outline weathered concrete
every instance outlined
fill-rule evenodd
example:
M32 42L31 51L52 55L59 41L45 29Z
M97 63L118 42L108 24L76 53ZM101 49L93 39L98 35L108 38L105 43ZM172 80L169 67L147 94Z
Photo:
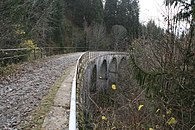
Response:
M118 80L120 75L121 77L121 72L123 73L127 70L123 67L126 66L126 65L128 57L128 53L122 52L90 52L89 55L89 60L87 63L86 69L83 76L84 78L82 82L83 84L80 90L80 95L79 95L81 99L80 102L82 104L86 107L87 110L90 109L88 103L89 105L90 99L89 100L88 96L95 96L99 94L97 93L103 93L105 92L112 87L112 84L114 84L120 88L121 87L122 89L122 86L118 84ZM96 97L98 101L98 99L100 97Z
M70 67L67 70L67 76L64 80L64 81L58 91L54 100L54 104L51 109L51 110L47 116L46 117L42 126L42 129L45 130L67 130L68 128L69 116L70 104L70 100L72 81L74 74L75 65Z
M97 87L96 90L102 90L107 89L108 86L113 83L116 84L117 84L117 80L122 67L124 66L121 64L126 64L128 57L127 53L107 52L102 52L102 56L101 54L98 54L93 60L92 58L90 63L89 61L89 64L86 70L85 76L86 84L87 82L86 86L91 87L91 81L95 79L91 79L93 78L91 77L96 77L96 86L92 86L95 87ZM95 76L94 75L93 71L95 66L96 70ZM95 52L89 52L93 54L90 55L95 55Z

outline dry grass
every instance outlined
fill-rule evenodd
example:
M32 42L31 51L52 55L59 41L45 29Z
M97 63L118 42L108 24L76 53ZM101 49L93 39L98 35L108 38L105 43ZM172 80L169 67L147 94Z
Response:
M4 67L0 67L0 82L4 81L8 81L11 79L9 78L17 74L19 71L21 67L19 64L10 64L12 65L8 65Z

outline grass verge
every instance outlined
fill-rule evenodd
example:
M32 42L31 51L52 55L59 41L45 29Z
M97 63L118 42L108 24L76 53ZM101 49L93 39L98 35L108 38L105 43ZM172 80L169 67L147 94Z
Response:
M51 88L46 96L43 97L41 101L39 106L38 106L30 113L29 114L26 121L21 122L18 127L18 129L31 130L41 130L42 126L42 125L47 114L50 112L51 108L51 107L54 103L54 99L57 92L65 78L70 70L68 69L67 68L63 75L59 78Z
M18 64L10 64L12 65L8 65L5 67L0 67L0 77L7 77L12 75L15 74L20 67Z

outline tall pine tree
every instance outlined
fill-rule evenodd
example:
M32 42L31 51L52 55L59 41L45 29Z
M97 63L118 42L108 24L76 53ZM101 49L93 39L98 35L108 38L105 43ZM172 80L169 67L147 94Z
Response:
M131 39L137 38L138 37L139 27L139 1L137 0L107 0L105 4L104 17L104 21L105 21L108 32L109 32L112 26L115 25L121 25L125 27L127 29L129 37L131 37Z
M104 21L106 25L107 31L109 32L111 30L112 26L116 24L117 23L117 19L116 17L118 5L118 0L106 0L104 14Z
M100 23L103 21L103 4L101 0L93 0L92 3L93 12L94 20L95 22Z

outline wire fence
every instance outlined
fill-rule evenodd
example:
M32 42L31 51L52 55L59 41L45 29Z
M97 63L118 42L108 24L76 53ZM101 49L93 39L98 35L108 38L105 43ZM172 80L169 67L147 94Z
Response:
M63 54L77 52L81 52L86 51L86 48L84 47L46 47L42 48L32 48L34 49L28 48L23 48L5 49L0 49L0 67L3 67L9 64L17 63L32 60L34 60L49 56Z

